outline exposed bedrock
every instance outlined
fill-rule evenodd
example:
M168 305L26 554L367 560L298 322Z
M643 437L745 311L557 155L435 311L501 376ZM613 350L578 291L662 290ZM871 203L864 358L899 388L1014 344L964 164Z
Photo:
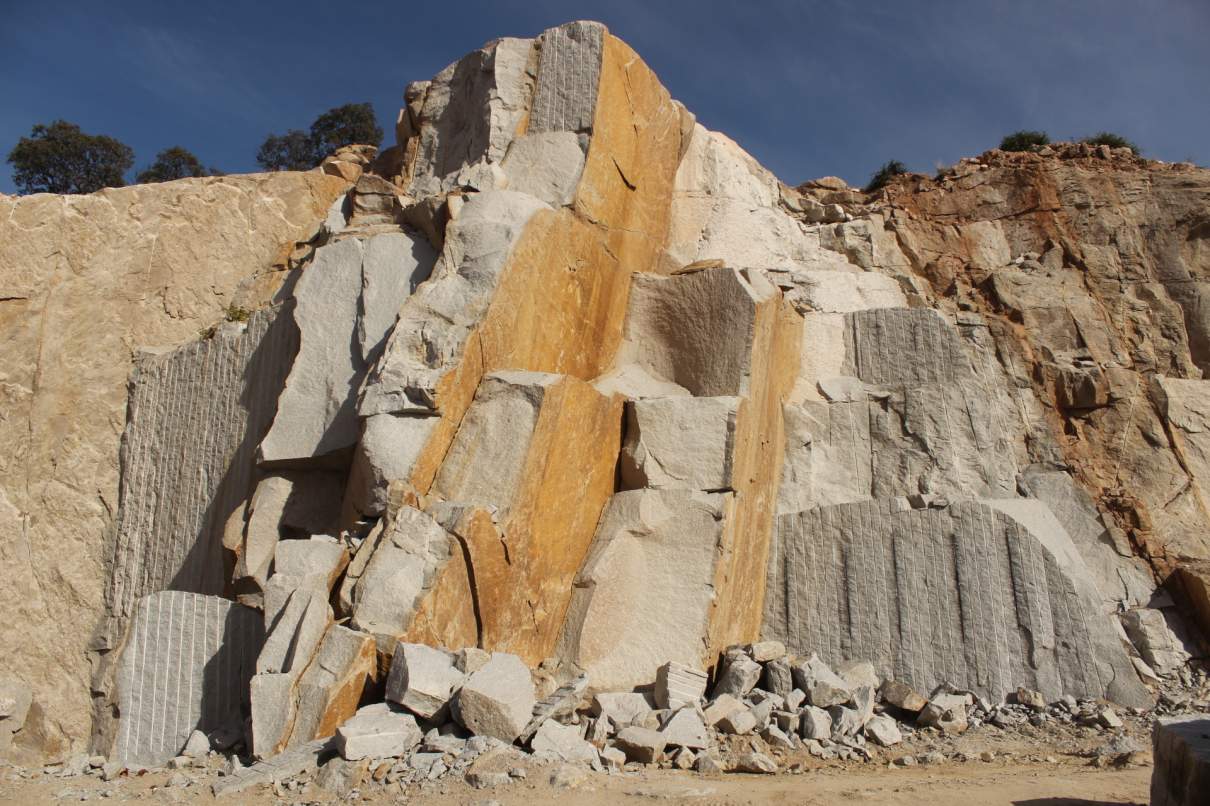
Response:
M153 207L158 193L183 200L163 215L249 240L248 249L196 250L205 283L188 272L190 245L157 234L171 255L149 284L134 261L118 283L87 285L89 261L111 259L106 243L44 276L20 272L0 301L0 329L26 358L4 365L0 395L14 396L13 461L0 467L0 546L19 572L0 600L82 656L79 622L94 625L95 749L157 764L195 729L238 730L256 757L302 751L335 734L348 754L415 740L424 721L448 715L489 735L555 745L564 726L533 723L587 692L652 690L670 702L709 677L746 695L761 672L784 699L803 663L855 664L929 694L943 682L997 700L1024 687L1052 701L1066 695L1148 705L1148 682L1179 679L1190 661L1188 613L1210 621L1205 569L1210 430L1202 374L1210 359L1206 313L1208 190L1203 172L1143 163L996 155L933 180L905 178L870 196L830 179L790 189L728 139L697 124L635 53L598 23L573 22L529 39L498 39L406 89L392 148L347 147L301 178L206 179L199 200L172 184L123 192ZM84 666L20 637L10 664L69 744L83 745ZM56 320L48 287L75 298L116 298L125 322L95 383L77 321L81 301ZM213 605L238 627L239 663L219 679L191 664L227 651L173 631L217 631ZM37 198L14 203L0 233L42 255L56 250L33 223ZM92 571L78 573L45 556L49 522ZM179 658L161 670L176 692L162 701L139 697L144 678L175 650ZM110 192L57 203L98 215L126 196ZM270 189L293 180L308 188L308 201L275 201ZM52 410L78 463L49 448ZM123 282L158 300L151 307L128 300ZM145 220L135 204L112 221Z

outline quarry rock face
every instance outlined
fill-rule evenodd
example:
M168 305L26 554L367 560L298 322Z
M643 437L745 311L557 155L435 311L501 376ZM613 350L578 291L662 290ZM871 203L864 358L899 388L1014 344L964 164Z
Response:
M313 172L179 182L78 197L2 198L0 329L13 348L3 354L10 459L0 461L0 520L8 665L63 732L56 752L88 742L89 683L97 693L92 746L149 765L174 757L194 731L234 727L268 771L306 766L327 739L351 761L461 739L420 733L450 718L483 740L519 741L566 761L676 758L685 767L709 744L708 729L761 737L773 747L864 733L884 745L901 740L893 719L873 716L876 695L947 730L964 730L972 694L997 702L1021 690L1147 707L1153 696L1137 670L1178 676L1188 658L1165 625L1206 616L1208 425L1201 378L1210 356L1201 285L1210 283L1210 179L1204 171L1087 156L986 155L934 180L908 177L871 197L827 181L790 189L724 136L700 127L629 47L595 22L571 22L530 39L498 39L406 90L393 145L372 161L337 155ZM138 688L162 666L174 694L144 702ZM582 733L558 722L594 693L593 720ZM197 675L198 657L239 654L224 676ZM205 635L235 635L222 648L192 637L189 664L178 649L192 624ZM145 207L195 234L147 230ZM55 215L72 237L59 258L45 258L63 236L39 223ZM58 654L25 637L33 628L60 638ZM1177 584L1172 606L1152 596L1170 573ZM240 233L216 248L200 231Z

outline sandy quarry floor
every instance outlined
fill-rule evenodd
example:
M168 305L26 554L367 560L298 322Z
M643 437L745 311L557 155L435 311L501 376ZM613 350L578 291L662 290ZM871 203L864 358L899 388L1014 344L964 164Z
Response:
M616 774L590 774L574 789L554 788L535 770L531 778L494 791L476 791L461 782L440 783L430 788L408 790L407 794L375 786L367 787L353 803L422 803L437 806L498 803L502 806L533 806L537 804L633 804L669 801L706 805L779 803L818 806L852 803L875 806L1088 806L1147 803L1151 766L1122 769L1096 769L1084 763L959 763L907 769L868 765L848 765L773 776L734 775L710 776L666 770ZM0 782L0 804L73 803L81 800L107 802L293 804L339 802L319 790L288 793L284 798L267 789L216 800L204 784L181 789L163 788L168 773L160 773L108 783L95 779Z
M350 800L340 801L305 778L291 789L266 787L218 799L210 793L223 759L212 756L210 768L183 771L193 780L189 786L167 786L171 771L159 771L105 782L94 776L59 777L52 768L33 770L0 767L0 804L115 802L254 804L405 803L447 806L496 803L504 806L636 804L672 801L711 806L776 803L821 806L850 803L877 806L1089 806L1147 803L1151 768L1150 752L1137 752L1119 767L1097 753L1112 735L1090 730L1003 732L985 728L949 740L926 735L892 748L878 749L870 762L821 761L804 754L781 757L783 769L801 769L776 775L708 774L649 768L633 772L593 773L581 768L526 763L526 778L489 790L476 790L454 777L407 787L367 781ZM950 760L934 765L899 766L892 761L911 754L918 758L931 749L944 752ZM1145 747L1148 728L1144 720L1128 719L1123 733ZM551 785L552 774L561 770L577 783L571 787ZM978 760L983 752L995 753L992 761Z

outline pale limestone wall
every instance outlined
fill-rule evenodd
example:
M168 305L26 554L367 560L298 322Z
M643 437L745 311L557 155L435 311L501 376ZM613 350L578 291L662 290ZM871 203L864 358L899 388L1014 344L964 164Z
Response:
M88 641L101 616L107 539L118 508L119 445L127 414L127 385L136 349L171 349L197 338L199 331L221 321L229 303L251 307L278 285L270 266L281 262L295 242L309 239L346 182L317 171L200 179L108 190L84 196L0 197L0 607L6 615L0 627L0 668L26 679L46 720L54 751L81 750L88 736L90 715Z

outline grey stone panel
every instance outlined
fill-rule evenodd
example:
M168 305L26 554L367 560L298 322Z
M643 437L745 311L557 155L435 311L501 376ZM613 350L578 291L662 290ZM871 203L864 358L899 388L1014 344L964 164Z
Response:
M1020 685L1039 690L1051 701L1066 693L1081 697L1108 697L1128 706L1149 704L1149 699L1098 600L1087 570L1052 516L1047 522L1053 534L1035 536L1013 518L982 502L961 502L941 509L909 509L902 498L835 505L781 516L766 598L765 636L781 640L797 653L817 652L829 664L855 658L873 662L881 678L894 678L926 692L945 681L997 701Z
M178 755L193 730L208 732L221 728L242 729L250 679L264 637L260 613L217 597L176 591L164 591L141 598L118 671L119 726L111 757L129 766L157 766Z
M222 593L226 583L221 553L221 536L226 523L252 492L255 449L273 420L278 396L298 347L298 334L288 315L279 316L276 308L255 312L244 326L222 325L213 336L168 353L140 358L130 383L128 419L121 447L122 476L115 538L110 556L106 611L120 622L131 616L136 602L147 594L166 589L212 594Z
M1150 806L1203 806L1210 797L1210 718L1199 715L1160 719L1153 730L1153 753L1155 766L1152 775L1150 793Z
M575 21L546 31L541 38L538 79L528 128L529 132L565 131L591 133L594 121L606 29L599 22Z
M970 362L962 348L957 330L939 314L929 309L879 308L845 314L846 373L874 385L914 385L950 382L971 376Z

